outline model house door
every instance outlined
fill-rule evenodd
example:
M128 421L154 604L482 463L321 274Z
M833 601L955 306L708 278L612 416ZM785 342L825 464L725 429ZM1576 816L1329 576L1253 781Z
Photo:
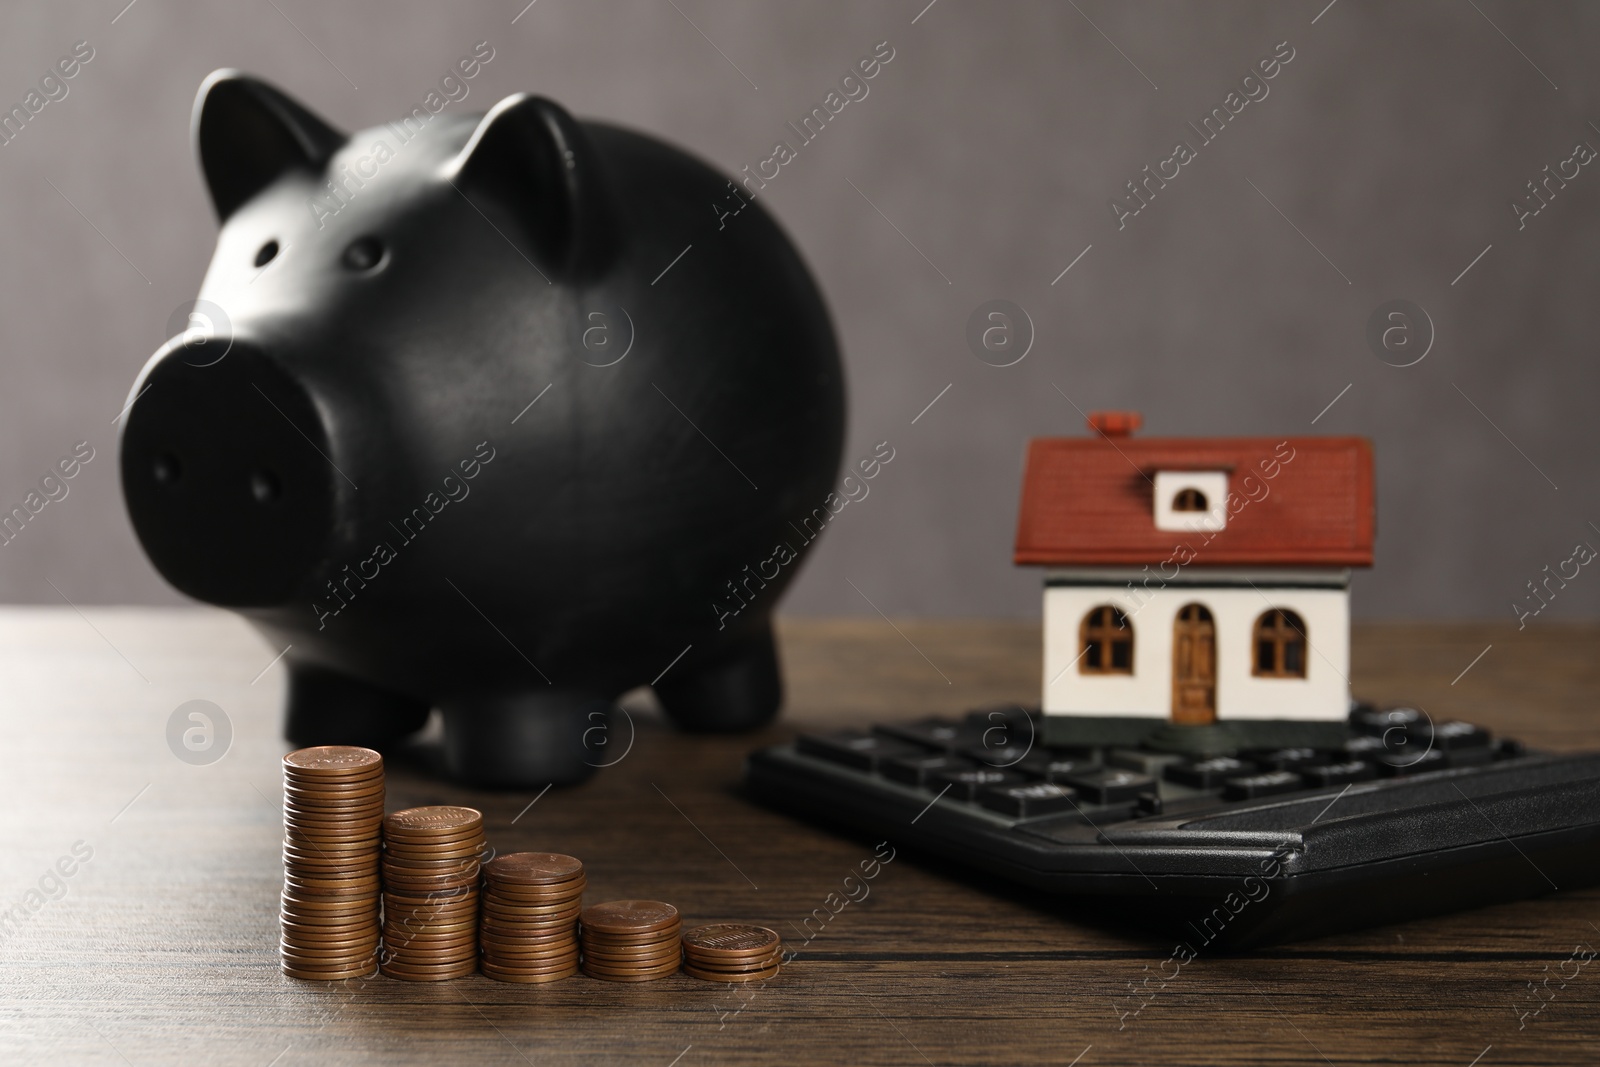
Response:
M1201 724L1214 722L1216 718L1215 671L1215 628L1213 618L1208 609L1198 604L1189 604L1180 609L1174 624L1172 721L1181 724Z

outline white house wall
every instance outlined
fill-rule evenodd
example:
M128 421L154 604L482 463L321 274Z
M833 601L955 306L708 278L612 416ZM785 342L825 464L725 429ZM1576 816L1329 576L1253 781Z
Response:
M1170 718L1174 622L1180 607L1200 602L1211 611L1216 627L1216 705L1219 719L1344 719L1348 713L1349 633L1348 589L1336 588L1167 587L1131 597L1126 586L1047 585L1044 597L1045 643L1044 712ZM1261 613L1273 608L1292 610L1304 621L1309 642L1306 678L1256 678L1252 673L1254 625ZM1078 665L1080 624L1090 608L1110 604L1130 618L1134 633L1133 674L1080 674Z

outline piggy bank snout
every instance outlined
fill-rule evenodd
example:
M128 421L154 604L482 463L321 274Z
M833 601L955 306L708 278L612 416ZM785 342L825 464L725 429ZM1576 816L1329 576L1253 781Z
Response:
M135 387L135 397L124 416L120 460L123 491L136 534L159 572L179 590L197 599L230 607L278 606L301 594L328 548L341 475L336 468L327 420L309 385L256 345L236 339L209 339L201 344L179 336L161 348Z

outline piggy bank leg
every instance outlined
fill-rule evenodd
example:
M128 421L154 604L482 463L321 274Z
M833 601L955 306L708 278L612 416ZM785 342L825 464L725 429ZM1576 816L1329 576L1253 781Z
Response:
M773 721L783 701L782 684L774 639L769 624L763 624L717 649L702 660L693 659L693 651L655 684L655 691L668 716L683 730L702 733L740 732L757 729Z
M474 696L443 701L445 762L450 774L460 781L483 788L538 789L550 784L573 784L590 777L602 758L587 742L605 733L610 704L593 693L555 690L543 686L537 690Z
M285 738L299 746L336 744L378 747L413 733L425 726L430 710L428 702L411 699L375 687L344 674L307 663L290 663Z

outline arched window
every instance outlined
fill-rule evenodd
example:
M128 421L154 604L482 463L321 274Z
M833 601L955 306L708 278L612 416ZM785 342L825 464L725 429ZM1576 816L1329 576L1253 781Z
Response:
M1191 487L1180 490L1173 498L1172 509L1179 512L1206 512L1210 510L1208 501L1206 496L1201 490Z
M1131 674L1133 669L1134 638L1131 623L1121 611L1108 605L1092 608L1084 617L1080 627L1080 646L1079 669L1082 674Z
M1305 678L1307 669L1308 636L1304 622L1297 613L1283 609L1272 609L1259 616L1254 626L1254 643L1255 653L1253 674L1260 677Z

